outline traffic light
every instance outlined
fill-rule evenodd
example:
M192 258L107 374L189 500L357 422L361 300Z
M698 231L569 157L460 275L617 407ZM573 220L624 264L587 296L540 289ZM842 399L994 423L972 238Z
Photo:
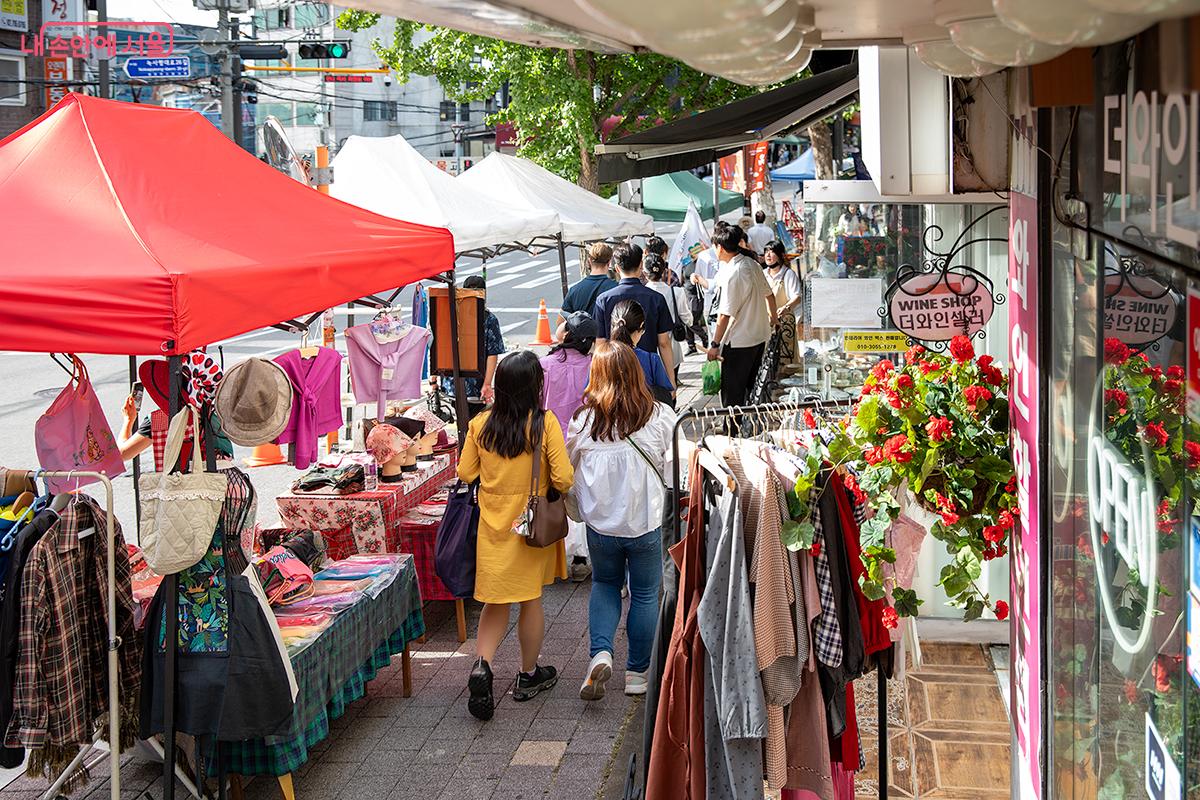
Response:
M265 44L237 45L237 55L242 61L253 60L285 60L288 56L287 48L282 45Z
M298 50L299 58L303 60L336 59L344 59L348 57L351 47L349 41L339 41L326 43L305 43L300 45Z

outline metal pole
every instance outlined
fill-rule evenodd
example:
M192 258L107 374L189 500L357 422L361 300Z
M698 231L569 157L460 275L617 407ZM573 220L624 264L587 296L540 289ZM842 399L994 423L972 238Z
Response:
M242 61L236 54L236 44L229 56L231 64L233 139L240 147L244 147L242 74ZM240 37L240 21L235 19L231 21L230 38L236 42ZM253 153L253 144L248 150Z
M233 51L228 48L222 48L220 60L221 112L221 122L222 132L228 137L236 141L233 122L234 116L233 83L232 67L233 63ZM221 39L231 39L229 13L227 5L222 4L219 10L218 23Z
M176 758L175 725L175 692L178 627L178 573L164 575L165 634L163 712L164 727L163 732L164 741L163 800L174 800L175 790L174 770ZM169 356L168 361L169 391L169 415L172 419L181 407L181 360L179 356ZM163 469L168 472L178 469L178 461L174 464L164 464ZM193 433L193 447L199 446L198 437ZM156 648L156 642L150 641L147 646Z
M111 96L110 61L101 57L98 62L99 96L108 100ZM107 33L105 24L108 20L107 0L97 0L97 20L99 24L101 34Z
M135 505L135 521L140 529L140 490L139 486L141 458L140 454L132 459L133 486ZM129 356L129 376L131 391L138 378L138 369L137 356ZM141 415L140 408L137 417L137 424L140 425ZM145 402L145 394L143 390L143 402ZM135 434L138 428L134 427Z
M569 285L566 261L566 253L565 244L561 232L556 236L560 270L561 285L564 301L569 289Z
M720 168L719 161L714 161L712 165L713 175L713 193L712 197L713 205L713 219L714 225L720 219L719 196Z
M455 390L455 410L458 432L458 446L460 453L465 443L468 421L468 411L465 386L465 382L461 374L460 342L456 290L456 279L454 269L447 272L448 284L449 313L452 342L451 348L453 379Z
M878 772L879 794L880 800L887 800L889 789L889 778L890 772L888 740L888 683L882 663L877 663L878 721Z

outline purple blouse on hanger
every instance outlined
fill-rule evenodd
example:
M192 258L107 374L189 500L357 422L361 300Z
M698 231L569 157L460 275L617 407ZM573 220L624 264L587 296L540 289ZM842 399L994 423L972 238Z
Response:
M371 332L370 323L347 328L345 332L353 394L357 403L377 403L377 420L385 419L388 400L419 399L422 395L421 378L425 354L431 334L427 329L416 326L411 327L403 337L394 342L380 343Z
M288 376L293 388L293 405L287 426L277 439L278 444L292 443L295 465L299 469L305 469L318 458L317 440L319 436L338 429L343 424L340 389L340 366L343 356L332 348L320 347L316 356L308 359L302 358L299 350L288 351L274 359Z

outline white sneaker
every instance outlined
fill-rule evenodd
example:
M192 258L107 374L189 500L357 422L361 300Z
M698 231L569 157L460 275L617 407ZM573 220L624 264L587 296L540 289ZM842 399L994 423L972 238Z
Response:
M647 676L647 671L640 672L626 671L625 695L634 696L646 694L648 685Z
M601 651L592 658L588 670L588 676L580 689L580 698L586 701L598 700L604 696L606 683L612 677L612 654L606 651Z

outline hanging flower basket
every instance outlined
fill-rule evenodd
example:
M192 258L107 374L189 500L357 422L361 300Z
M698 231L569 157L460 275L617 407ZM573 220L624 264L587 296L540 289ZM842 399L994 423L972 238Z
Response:
M875 512L861 529L862 559L867 570L859 585L870 600L890 596L897 616L916 616L922 601L909 586L900 585L884 566L896 562L890 531L901 510L899 495L907 487L919 507L938 516L930 531L954 558L942 571L939 582L952 604L963 609L965 620L978 619L988 607L1002 620L1008 615L1007 603L992 600L978 585L984 563L1007 554L1008 540L1018 521L1016 482L1008 445L1007 378L987 354L977 358L969 338L960 335L951 341L945 355L915 345L907 352L904 365L898 368L886 359L872 369L856 407L818 458L810 458L794 489L793 515L811 513L809 501L824 460L856 472L845 482L859 501L867 503ZM805 547L803 535L784 542L794 549Z

